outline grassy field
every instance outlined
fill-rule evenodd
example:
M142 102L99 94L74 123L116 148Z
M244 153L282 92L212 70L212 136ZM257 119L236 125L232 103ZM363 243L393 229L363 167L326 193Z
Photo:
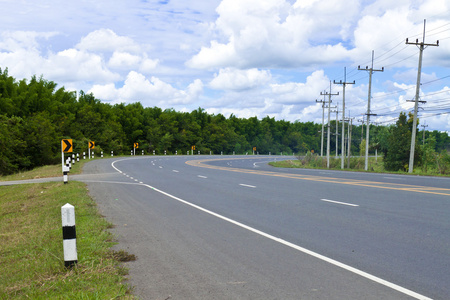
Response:
M326 157L314 156L306 156L299 159L270 162L269 164L275 167L288 168L299 168L322 169L327 169L327 164ZM383 163L383 157L369 157L368 172L403 174L410 174L406 171L385 171ZM352 157L350 160L350 168L347 168L347 160L345 160L344 171L352 171L365 172L365 157ZM427 172L424 172L420 167L414 169L413 175L432 176L450 176L441 174L435 169L429 168ZM341 158L330 157L330 169L341 170Z
M56 177L62 176L62 167L60 163L56 165L51 165L39 167L29 171L23 172L19 172L15 174L4 176L0 176L0 181L11 181L31 179L41 178ZM81 161L73 165L71 170L69 174L80 174L83 166L86 161Z
M274 162L268 163L274 167L289 168L302 168L323 169L327 169L327 162L326 157L314 156L307 156L300 159L288 160ZM345 170L350 171L364 171L365 165L365 159L358 157L352 157L350 160L350 168L347 168L347 158L344 163ZM371 156L369 159L369 171L376 172L384 172L383 159L380 157L376 158ZM341 170L341 158L330 157L330 169Z
M122 251L117 252L110 250L115 240L108 230L111 226L97 211L96 204L89 196L83 183L73 181L65 185L61 182L7 186L0 187L0 299L134 299L129 286L123 282L127 272L119 261L135 260L134 256ZM75 205L77 241L78 263L73 269L65 269L64 262L62 240L61 207L67 203ZM16 176L20 179L49 176L57 170L57 177L61 175L60 165L46 167Z

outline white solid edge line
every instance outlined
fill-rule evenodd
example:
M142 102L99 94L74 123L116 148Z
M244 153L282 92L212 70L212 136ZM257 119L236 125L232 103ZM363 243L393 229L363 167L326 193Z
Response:
M344 205L355 207L358 207L359 205L348 203L331 200L325 199L319 199L322 201L333 203Z
M223 220L257 234L309 255L356 274L360 276L395 290L417 299L426 300L432 300L432 298L427 297L378 277L330 258L312 251L266 233L254 228L221 215L189 202L146 184L142 184L142 185L173 199L180 202L204 212ZM120 171L114 165L115 161L111 165L115 170Z

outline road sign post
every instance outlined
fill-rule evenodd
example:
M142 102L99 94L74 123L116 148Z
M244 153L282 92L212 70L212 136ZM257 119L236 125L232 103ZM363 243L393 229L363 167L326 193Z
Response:
M72 139L62 139L61 143L62 157L62 166L63 170L62 170L64 173L64 153L72 152L73 150L73 144Z
M94 141L90 141L88 144L88 147L89 159L91 159L91 149L94 149L95 147L95 143Z

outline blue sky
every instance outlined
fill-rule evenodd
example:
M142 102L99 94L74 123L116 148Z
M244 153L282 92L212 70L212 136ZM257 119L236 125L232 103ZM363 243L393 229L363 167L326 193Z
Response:
M450 3L446 0L347 0L267 0L113 1L0 0L0 69L8 68L9 74L19 79L42 75L69 90L92 92L96 98L111 104L140 102L145 106L155 106L189 112L202 106L209 113L263 118L268 115L277 119L322 122L322 107L314 101L322 99L321 92L329 92L329 80L344 80L344 66L347 71L347 81L356 81L355 85L346 85L346 115L361 120L367 109L368 87L368 71L358 71L358 65L370 67L372 49L375 53L374 68L385 71L373 73L371 113L376 114L370 121L386 124L393 123L401 111L412 111L413 104L406 101L414 99L419 51L415 45L405 45L405 39L422 41L424 19L426 19L426 43L435 43L439 39L439 47L428 47L424 52L420 99L428 102L419 108L420 123L428 125L427 130L450 131ZM331 99L342 110L342 86L333 84L331 92L341 94Z

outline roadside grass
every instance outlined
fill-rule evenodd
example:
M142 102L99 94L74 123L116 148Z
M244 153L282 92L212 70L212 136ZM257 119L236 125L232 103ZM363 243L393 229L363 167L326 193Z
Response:
M327 162L326 157L314 156L308 156L306 157L301 157L295 160L285 160L281 161L271 162L269 164L275 167L288 168L298 168L321 169L327 169ZM350 160L350 168L347 168L347 158L344 163L345 168L343 169L346 171L364 171L365 165L365 159L358 157L352 157ZM369 157L369 171L376 172L384 172L383 161L382 157L374 158L376 157ZM341 158L330 157L329 165L330 165L329 169L341 170Z
M56 165L49 165L35 168L35 169L28 171L15 173L15 174L4 176L0 176L0 181L11 181L22 180L42 178L57 177L62 176L62 167L60 163ZM71 171L70 169L70 174L80 174L83 166L86 161L81 160L77 163L73 165Z
M4 186L0 187L0 299L134 299L130 287L123 282L127 271L118 261L134 260L136 258L123 251L111 251L111 246L115 244L112 235L107 229L112 227L97 211L96 203L88 196L85 184L73 181L65 185L61 182ZM77 240L78 264L69 270L64 267L64 261L62 241L61 206L67 203L74 205L75 209ZM59 172L61 166L57 166Z
M400 174L409 175L408 171L385 171L383 163L383 157L369 157L368 171L364 171L365 165L365 157L350 157L350 168L347 168L347 159L345 160L344 169L341 169L341 158L330 157L330 169L335 170L365 172L385 173L394 174ZM271 162L268 164L275 167L288 168L297 168L320 169L328 169L327 164L326 157L314 156L308 156L304 157L300 157L295 160L288 160ZM414 169L413 175L432 176L450 176L448 175L440 174L438 169L428 168L428 171L424 171L419 167Z

